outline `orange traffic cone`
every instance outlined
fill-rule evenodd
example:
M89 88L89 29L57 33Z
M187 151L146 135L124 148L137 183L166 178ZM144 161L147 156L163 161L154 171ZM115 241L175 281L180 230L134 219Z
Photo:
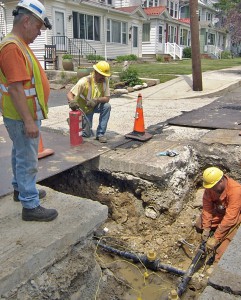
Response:
M44 148L41 134L40 133L39 139L38 154L38 159L40 159L50 155L54 154L54 150L50 149L46 149Z
M144 119L142 103L142 96L143 95L139 94L137 100L136 112L135 116L134 127L133 132L130 133L125 135L125 137L142 141L146 141L152 138L152 135L146 132L145 133Z

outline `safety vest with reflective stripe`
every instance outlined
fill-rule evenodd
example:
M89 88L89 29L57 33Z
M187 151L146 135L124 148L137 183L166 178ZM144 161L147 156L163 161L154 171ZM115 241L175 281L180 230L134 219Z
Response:
M26 68L31 80L24 82L23 86L26 97L27 102L31 113L34 119L40 119L47 118L48 109L47 104L47 100L45 103L45 99L41 75L38 62L36 58L33 54L19 38L12 34L8 34L3 40L0 46L0 51L7 45L11 43L16 44L21 51L25 59L26 64ZM11 97L8 91L9 86L6 78L0 68L0 108L3 115L5 117L16 120L20 120L22 119L15 107L11 99Z
M85 80L83 93L79 95L78 99L77 100L81 109L87 114L92 112L94 109L95 108L88 107L86 104L87 101L91 99L102 97L103 97L106 89L106 81L103 82L103 84L100 84L96 85L94 79L94 77L93 72L92 74L80 80Z

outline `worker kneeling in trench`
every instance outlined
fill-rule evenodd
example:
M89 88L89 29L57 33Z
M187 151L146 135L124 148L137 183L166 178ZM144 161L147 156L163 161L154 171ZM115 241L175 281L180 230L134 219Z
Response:
M241 221L241 185L236 181L226 176L218 167L208 167L203 173L203 186L205 189L203 197L203 209L201 215L198 219L195 226L196 226L197 232L202 233L202 240L206 241L206 247L207 251L214 252L215 256L214 265L218 262L236 233Z

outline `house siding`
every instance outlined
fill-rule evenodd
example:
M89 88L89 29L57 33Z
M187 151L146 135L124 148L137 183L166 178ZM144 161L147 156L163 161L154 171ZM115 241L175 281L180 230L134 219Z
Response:
M148 42L143 42L142 45L142 54L155 54L156 52L156 22L157 21L153 20L149 23L151 24L150 29L150 41Z
M5 7L4 7L2 2L0 2L0 42L2 39L6 34L6 30L5 15Z
M140 0L115 0L115 7L123 7L132 6L141 5L142 3L142 1Z
M43 30L42 29L40 37L39 35L34 42L35 43L30 44L30 47L33 51L36 56L40 61L43 66L44 47L44 44L46 44L46 39L47 41L46 34L46 30ZM6 34L10 33L12 29L13 23L13 19L12 12L15 8L18 2L17 0L16 2L15 2L8 4L8 6L6 10Z
M121 55L134 54L141 58L143 54L163 54L168 33L168 26L172 26L177 27L177 34L176 43L180 45L180 32L181 28L190 30L190 25L172 18L169 13L165 11L159 15L152 15L147 16L141 6L143 0L113 0L111 5L107 5L107 1L103 0L85 0L81 1L77 0L43 0L46 9L47 15L53 27L52 31L47 30L41 31L41 35L30 46L43 65L44 49L44 44L52 44L52 36L65 36L69 38L73 38L73 12L76 12L89 15L94 15L100 17L100 41L89 40L85 41L96 50L96 54L104 57L107 59L112 59ZM207 12L210 13L209 18L215 15L215 10L211 7L199 2L200 20L200 51L204 53L207 48L205 44L206 40L206 31L215 35L215 44L224 49L227 44L230 48L230 43L223 32L215 27L211 20L207 20ZM106 26L108 18L117 21L127 23L127 44L107 43L106 38L107 33ZM19 2L17 1L5 1L6 8L6 33L10 32L12 28L12 11ZM150 30L150 42L142 42L142 31L143 23L149 21L151 25ZM184 0L185 7L182 12L181 18L189 18L189 1ZM136 25L138 29L138 46L133 48L133 29ZM163 28L162 43L159 43L159 28L160 24ZM56 21L56 13L63 22L63 25ZM131 6L123 11L115 9L114 7L119 8ZM166 6L167 0L162 0L159 5ZM58 24L61 28L61 34L56 32ZM134 8L138 6L141 8Z

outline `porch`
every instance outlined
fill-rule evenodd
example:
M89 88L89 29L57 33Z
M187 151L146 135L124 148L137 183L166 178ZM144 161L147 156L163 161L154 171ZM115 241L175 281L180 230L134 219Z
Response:
M87 57L91 56L94 63L96 60L96 51L87 41L83 39L69 38L66 36L52 36L52 44L49 46L55 46L54 49L54 53L53 54L57 57L58 61L57 64L59 69L63 68L62 67L62 56L65 54L69 54L73 56L73 58L74 66L78 66L83 65L84 60L84 64L88 64ZM45 69L47 69L46 64L45 65ZM45 47L46 49L46 44ZM48 61L47 64L48 66Z

